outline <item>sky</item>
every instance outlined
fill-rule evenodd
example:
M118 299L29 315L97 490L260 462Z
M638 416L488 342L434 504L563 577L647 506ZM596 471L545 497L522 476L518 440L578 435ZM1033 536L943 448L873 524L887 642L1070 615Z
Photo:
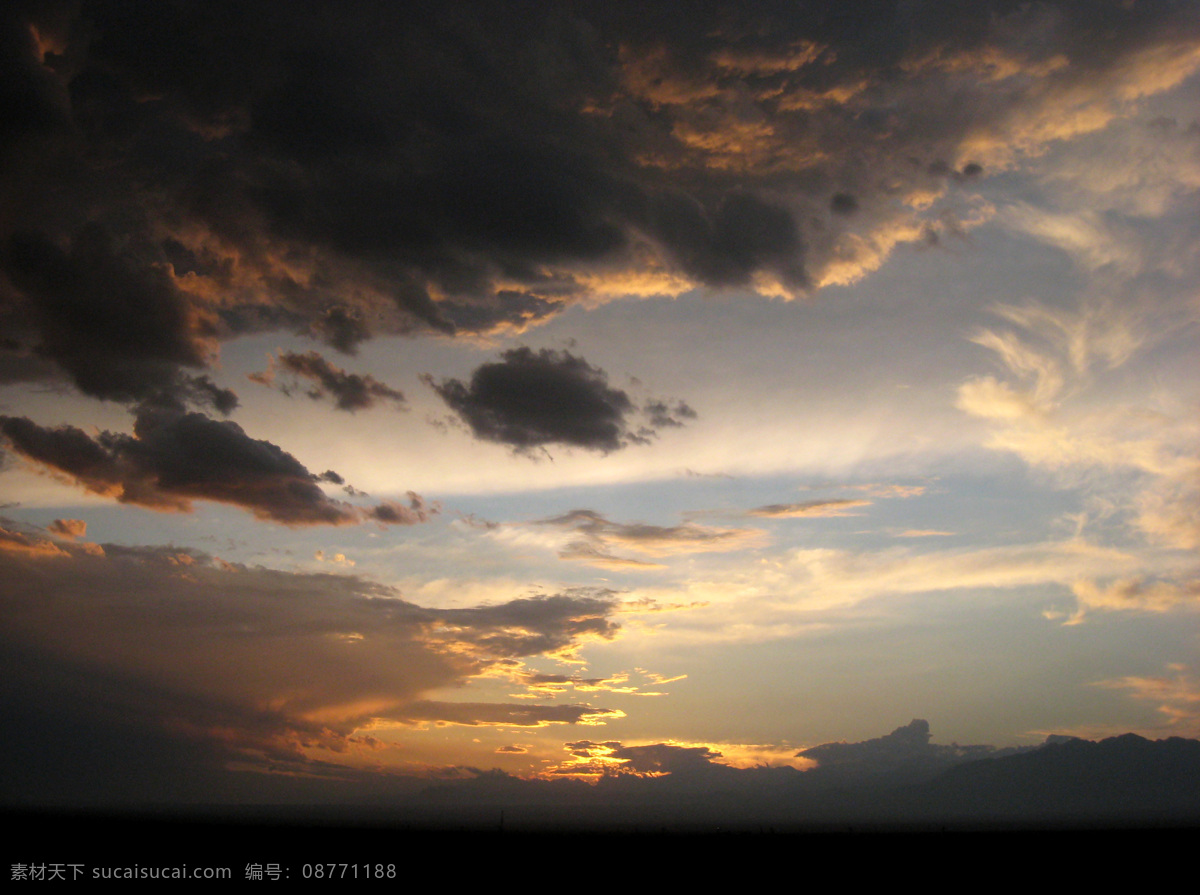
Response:
M8 3L0 24L0 642L9 801L336 798L492 770L544 780L663 770L645 755L690 756L735 767L810 766L820 744L866 741L921 718L939 743L1032 746L1050 735L1200 737L1200 367L1200 7L1191 2L892 2L588 3L85 3Z

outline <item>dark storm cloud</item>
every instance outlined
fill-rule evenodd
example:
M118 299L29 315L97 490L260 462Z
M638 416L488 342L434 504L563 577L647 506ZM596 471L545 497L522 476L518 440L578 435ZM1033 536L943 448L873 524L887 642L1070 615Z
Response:
M55 361L84 393L94 397L121 400L140 399L177 382L180 367L201 368L207 363L206 328L185 294L177 288L166 265L154 257L137 257L147 246L119 247L110 232L98 225L89 225L76 233L65 250L39 232L20 232L9 235L2 257L3 271L23 296L9 311L13 335L18 339L29 338L38 355Z
M61 742L37 739L77 731L141 733L142 751L120 748L116 737L89 738L89 761L120 777L73 775L84 788L74 794L82 800L101 790L107 800L133 801L150 797L135 769L170 758L176 773L195 772L233 760L256 767L327 773L318 757L377 748L353 730L373 719L534 726L550 723L595 723L621 714L603 707L437 703L426 698L433 691L456 685L509 660L509 638L498 653L487 646L515 624L527 631L526 648L549 642L560 649L591 633L591 627L563 624L566 618L593 618L615 610L614 601L562 594L540 601L523 600L449 613L405 602L395 590L356 576L280 572L223 562L196 551L107 545L99 552L0 520L0 576L4 599L0 613L0 651L11 670L0 687L6 717L31 721L6 735L4 753L44 757L4 774L6 795L35 801L53 775L42 750L64 756ZM36 698L52 699L53 713Z
M333 397L336 408L350 412L373 407L381 401L391 401L403 407L405 400L403 393L386 385L370 375L349 373L331 363L314 350L304 353L284 352L274 359L270 370L262 374L256 374L251 378L264 384L271 384L274 373L280 371L310 380L314 385L305 393L311 398ZM282 390L290 394L290 388L280 386Z
M0 148L5 162L0 220L5 275L0 307L9 334L0 354L46 359L88 395L134 401L211 361L216 340L244 331L283 330L315 337L347 353L377 333L511 331L545 319L583 297L681 291L689 285L742 286L791 294L868 274L897 242L962 228L939 211L925 220L922 202L1118 114L1117 83L1131 97L1169 87L1154 59L1183 76L1200 24L1188 4L998 2L989 5L792 3L697 4L683 17L673 3L528 2L515 11L492 3L359 3L329 8L256 1L158 4L86 0L11 6L0 19Z
M0 16L0 153L9 154L20 148L19 144L28 136L54 132L67 126L70 112L66 92L52 69L44 65L37 34L27 27L26 16L38 10L47 38L56 30L53 25L63 26L62 19L70 16L69 11L60 5L56 15L52 4L32 4L23 3L9 5Z
M424 379L469 426L477 438L504 443L525 451L551 444L563 444L607 452L635 443L645 443L656 431L642 427L633 429L637 407L626 392L609 386L606 372L567 352L545 349L535 352L525 346L504 352L501 361L481 365L474 371L469 384L453 378L436 383L429 376ZM678 417L693 418L696 413L680 401L673 410L661 401L651 401L646 410L652 422L657 420L659 425L682 425Z
M360 522L364 515L382 524L411 524L425 519L428 511L418 495L411 495L410 507L386 503L366 510L327 497L316 483L324 477L311 474L297 459L271 442L251 438L235 422L214 420L202 414L142 405L137 414L133 435L105 431L94 437L75 427L43 428L25 417L0 417L0 430L11 449L33 462L66 475L88 491L156 510L188 511L193 500L208 500L240 506L259 518L288 525L339 525Z
M683 269L700 282L715 286L740 286L748 284L754 273L764 270L775 272L786 286L797 289L807 286L801 242L796 222L784 208L759 200L751 195L734 193L723 197L711 212L688 194L668 193L655 198L650 211L650 223Z

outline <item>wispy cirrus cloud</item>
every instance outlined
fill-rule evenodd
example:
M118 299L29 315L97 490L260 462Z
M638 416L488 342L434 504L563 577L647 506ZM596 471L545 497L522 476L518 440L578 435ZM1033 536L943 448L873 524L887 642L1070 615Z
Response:
M837 517L857 514L850 512L855 509L871 505L872 501L859 499L830 499L828 500L816 500L787 504L774 504L762 506L748 511L746 515L767 518Z
M1075 537L1063 540L993 547L926 550L899 546L877 551L823 548L792 548L752 567L732 567L695 575L668 588L641 586L637 592L643 599L684 601L692 606L685 636L663 630L657 637L687 636L709 642L753 642L793 636L825 623L826 613L861 607L878 600L900 599L919 594L984 591L1042 587L1068 601L1080 580L1106 580L1135 573L1143 561L1137 552L1118 549ZM1136 602L1122 608L1137 610Z
M1200 431L1188 409L1170 401L1153 406L1097 404L1096 395L1106 381L1103 374L1128 366L1151 338L1137 308L1122 308L1110 303L1083 302L1077 310L1053 309L1038 303L995 309L1014 329L1006 331L984 330L974 340L995 353L1006 377L982 376L963 383L958 390L959 409L991 422L990 448L1015 454L1035 468L1046 470L1065 486L1107 489L1110 503L1116 498L1125 532L1170 557L1156 559L1147 553L1141 574L1110 576L1104 584L1088 578L1072 585L1080 610L1070 618L1078 622L1086 609L1161 609L1193 602L1198 567L1177 558L1200 543L1200 527L1196 522L1200 501L1200 464L1195 451Z
M1176 663L1167 666L1167 674L1160 676L1130 676L1097 682L1096 686L1127 692L1134 699L1155 704L1156 710L1165 717L1166 724L1175 736L1200 737L1200 677L1186 664Z

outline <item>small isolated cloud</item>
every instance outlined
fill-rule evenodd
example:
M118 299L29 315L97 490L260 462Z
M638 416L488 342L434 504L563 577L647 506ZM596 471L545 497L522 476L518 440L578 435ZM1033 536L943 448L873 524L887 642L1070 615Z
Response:
M190 512L192 500L206 500L240 506L259 518L287 525L337 525L358 523L365 517L383 524L410 524L425 520L429 511L417 495L410 495L410 506L386 503L365 510L326 496L317 483L331 480L329 472L320 477L308 471L296 458L271 442L251 438L233 421L217 421L205 415L143 404L138 410L132 435L105 431L94 437L75 427L44 428L24 417L0 416L0 431L11 449L28 460L66 476L87 491L158 511Z
M406 402L404 394L369 375L349 373L332 364L315 350L304 353L284 352L273 358L267 371L250 375L252 380L265 385L273 385L286 394L291 394L294 386L277 383L278 374L283 373L294 381L302 377L312 383L304 393L313 400L331 398L338 409L350 412L371 408L382 402L391 402L402 408Z
M499 746L495 751L498 754L528 754L528 749L519 744Z
M460 513L458 519L452 524L456 527L461 527L486 531L493 531L498 528L500 523L482 518L472 513Z
M432 504L427 503L421 495L411 491L407 493L408 501L407 505L394 501L386 500L373 507L363 509L362 512L365 517L382 525L412 525L427 521L430 516L440 512L440 504L436 502Z
M570 540L559 551L559 558L586 562L602 567L657 568L660 564L615 555L612 551L616 548L632 550L648 556L663 557L682 554L732 551L762 542L763 532L755 529L718 528L686 523L674 526L659 526L642 523L625 523L615 522L592 510L578 509L561 516L541 520L538 525L555 527L569 534Z
M636 423L639 409L625 391L610 386L605 371L568 352L522 347L503 352L501 361L481 365L473 373L469 384L452 378L437 383L427 375L423 380L461 417L477 438L507 444L523 452L555 443L608 453L634 443L645 443L657 433L656 428L683 425L684 420L696 418L695 411L680 401L673 406L653 399L641 411L649 418L650 428Z
M352 566L356 565L355 561L347 558L344 553L336 553L328 555L322 550L316 550L313 557L319 562L327 562L341 565Z
M857 514L848 512L853 509L871 505L873 501L860 499L836 499L834 500L817 500L788 504L775 504L763 506L747 511L747 515L766 518L837 517Z
M923 485L909 485L869 483L867 484L847 486L852 489L863 492L870 497L890 499L896 498L903 499L921 496L926 492L927 487Z
M643 409L648 417L651 426L657 428L680 427L684 425L683 420L695 420L698 416L695 410L684 402L679 401L672 405L667 402L658 400L651 400L644 405Z
M86 536L87 525L84 520L70 519L58 519L53 521L47 530L54 535L72 540Z
M649 597L641 597L634 600L627 601L621 605L620 612L635 614L647 614L691 610L703 608L710 604L706 601L695 601L687 603L663 603Z

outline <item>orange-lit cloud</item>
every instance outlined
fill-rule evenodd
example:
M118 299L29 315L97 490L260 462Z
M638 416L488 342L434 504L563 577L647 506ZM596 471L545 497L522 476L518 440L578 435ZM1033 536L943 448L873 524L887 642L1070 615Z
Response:
M86 535L87 525L84 520L72 519L58 519L53 521L47 530L52 534L71 540L84 537Z
M857 514L848 512L853 509L872 505L872 500L841 499L817 500L791 504L775 504L763 506L747 511L747 515L770 518L838 517Z
M21 532L0 527L0 552L24 555L34 557L64 557L68 554L48 539L32 536Z
M1174 736L1200 737L1200 677L1186 664L1173 664L1168 667L1169 674L1157 677L1149 676L1132 676L1098 682L1096 686L1125 691L1134 699L1155 704L1157 711L1164 716L1168 728Z
M667 677L638 669L636 674L645 680L638 683L631 682L631 673L623 672L604 678L585 678L578 674L570 675L546 673L522 670L512 673L512 681L524 686L528 692L514 695L524 698L535 698L541 696L553 697L569 692L593 693L604 692L637 696L664 696L665 692L658 690L646 690L647 686L657 686L685 679L687 675Z
M1029 161L1129 118L1147 99L1177 88L1200 67L1193 23L1178 9L1143 5L1104 12L1103 40L1085 14L1051 5L984 16L977 11L908 10L903 35L881 17L849 31L756 8L691 28L669 13L652 28L608 10L579 10L578 52L564 55L553 14L531 9L519 24L482 4L461 16L439 13L420 53L406 46L412 32L402 20L372 23L326 11L301 27L285 15L267 39L252 4L235 30L219 15L174 11L163 19L132 12L119 23L122 34L171 34L173 65L163 67L116 44L86 40L73 12L28 10L14 18L13 69L27 113L14 120L12 170L12 208L3 227L6 278L18 295L7 358L39 358L23 375L69 381L89 396L133 402L167 391L201 397L194 381L214 369L224 339L269 331L305 334L349 354L374 335L512 333L617 295L677 295L691 286L744 287L787 298L857 281L883 265L899 246L966 232L988 216L981 206L964 212L955 185ZM110 101L144 116L131 132L68 97L96 71L109 78ZM308 28L324 34L336 79L287 62L307 49ZM188 76L189 46L222 44L229 48L219 77ZM553 57L561 67L548 81L532 60ZM481 64L467 65L455 48L470 39ZM458 111L442 120L423 115L426 103ZM479 140L493 147L485 166L468 147ZM96 11L92 27L113 33L118 27ZM57 153L62 165L52 175L38 160ZM499 82L489 66L519 70ZM170 151L148 134L170 134Z
M617 741L598 742L584 740L563 744L571 758L544 770L543 775L554 777L568 776L588 779L617 774L651 777L675 774L685 777L712 773L719 774L734 769L776 768L781 767L805 770L815 766L816 762L797 755L795 748L779 745L764 745L729 743L700 743L671 740L657 743L629 744Z
M1200 577L1189 580L1148 580L1143 577L1128 577L1103 585L1088 579L1077 581L1071 587L1078 604L1078 612L1072 618L1078 620L1086 610L1108 610L1113 611L1130 610L1164 612L1179 609L1190 609L1200 612Z
M429 610L404 601L392 590L357 577L280 572L216 562L199 553L109 546L106 555L5 529L0 532L0 558L10 612L0 640L4 652L27 651L38 656L37 668L56 668L71 681L77 664L85 661L116 712L133 699L140 718L162 736L181 736L238 761L285 760L301 771L312 749L332 753L355 748L356 730L419 723L535 728L558 723L594 726L623 715L605 706L438 702L427 697L435 690L456 686L515 657L565 654L590 637L613 637L616 627L604 619L614 602L597 596L556 596L467 609ZM52 606L41 597L46 586L56 593ZM103 723L121 724L119 713Z

